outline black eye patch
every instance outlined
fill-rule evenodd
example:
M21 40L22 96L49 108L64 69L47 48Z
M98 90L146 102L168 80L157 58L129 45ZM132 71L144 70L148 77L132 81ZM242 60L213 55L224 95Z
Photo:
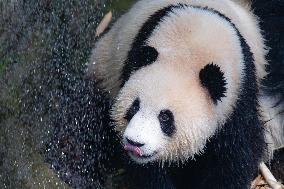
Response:
M140 107L140 102L139 98L136 98L134 102L133 102L131 106L127 111L125 116L124 117L128 122L132 119L135 114L139 111Z
M175 131L174 117L173 113L169 110L164 110L160 111L160 113L158 117L161 127L162 131L168 136L172 136Z
M224 74L221 70L219 66L212 63L210 64L208 64L200 71L199 76L201 83L204 87L206 87L215 105L216 103L217 105L217 101L221 101L221 98L226 96L225 94L227 89L226 86L227 84L225 79Z

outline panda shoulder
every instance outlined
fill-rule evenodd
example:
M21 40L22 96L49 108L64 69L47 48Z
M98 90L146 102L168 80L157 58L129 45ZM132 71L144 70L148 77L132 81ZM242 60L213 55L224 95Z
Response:
M106 33L101 36L97 41L91 53L91 55L87 64L87 75L92 78L98 81L99 86L103 89L110 92L111 96L116 96L120 88L121 82L121 78L120 80L122 69L123 67L132 43L141 26L142 26L152 12L155 12L161 6L158 1L153 4L157 4L155 6L148 0L144 0L137 3L127 12L123 15L112 25L110 30Z
M92 50L91 55L88 61L87 66L87 74L90 78L94 78L102 89L109 90L113 90L118 83L120 73L119 71L123 65L118 61L116 60L118 55L116 54L118 50L115 48L119 48L118 43L117 33L122 21L118 20L111 28L108 32L102 35L97 41L94 48Z

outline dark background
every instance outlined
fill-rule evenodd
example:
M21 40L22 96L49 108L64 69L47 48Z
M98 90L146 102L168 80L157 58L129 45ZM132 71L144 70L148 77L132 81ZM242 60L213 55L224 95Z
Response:
M93 157L93 152L98 149L104 150L102 146L92 144L95 140L109 142L102 136L95 136L96 129L100 129L101 125L92 124L93 119L99 119L102 113L107 110L107 104L102 97L101 93L93 89L94 82L84 80L85 65L96 40L95 35L96 28L105 13L112 10L115 18L124 12L132 4L134 0L60 0L1 0L0 5L0 185L0 189L65 188L70 188L62 180L74 187L85 188L100 188L98 181L91 178L104 176L104 165L100 165L98 161L107 157ZM113 181L109 181L109 187L113 189ZM100 113L94 107L102 108Z

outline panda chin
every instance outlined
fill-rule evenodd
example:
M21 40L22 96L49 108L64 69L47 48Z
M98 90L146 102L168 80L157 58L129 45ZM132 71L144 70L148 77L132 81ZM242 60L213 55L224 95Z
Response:
M155 161L157 158L157 152L155 152L149 155L145 155L139 156L136 155L132 152L128 152L128 154L133 161L139 164L144 164Z

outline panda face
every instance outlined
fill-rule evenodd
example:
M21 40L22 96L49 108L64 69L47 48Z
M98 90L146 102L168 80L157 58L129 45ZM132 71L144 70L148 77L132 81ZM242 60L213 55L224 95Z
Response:
M241 46L236 30L229 21L207 10L194 7L182 8L177 10L173 9L159 24L146 41L142 43L134 42L133 49L129 51L129 54L123 74L124 84L119 92L112 110L111 115L116 123L116 129L120 131L124 147L132 159L138 163L144 163L156 161L184 161L203 152L206 143L228 119L233 110L240 88L240 83L242 79L243 61ZM139 45L143 46L142 51Z
M154 160L159 151L162 151L161 147L165 145L165 136L172 136L175 130L174 119L172 112L169 110L161 110L158 117L155 112L148 110L140 110L140 101L138 97L127 111L126 116L127 122L128 120L128 125L123 135L123 139L124 145L125 150L129 151L129 155L135 160L140 163L143 163L149 161ZM143 127L140 126L143 125Z
M208 138L213 135L216 130L218 125L216 120L217 114L215 110L216 105L203 86L199 76L187 74L191 72L179 70L179 68L173 69L172 65L163 64L157 63L141 69L134 74L132 76L122 89L112 110L112 118L116 121L117 125L116 129L121 133L123 146L133 160L138 163L145 163L153 161L170 161L185 160L201 152Z
M160 148L165 145L165 137L170 137L174 134L175 130L175 125L174 116L170 109L166 109L162 110L158 113L145 110L140 110L140 100L138 97L132 104L129 108L126 113L125 118L129 124L123 135L124 144L125 149L129 151L130 156L137 160L139 162L143 162L155 159L155 157L161 149ZM143 135L143 133L147 133L147 135ZM140 126L143 124L143 127Z

